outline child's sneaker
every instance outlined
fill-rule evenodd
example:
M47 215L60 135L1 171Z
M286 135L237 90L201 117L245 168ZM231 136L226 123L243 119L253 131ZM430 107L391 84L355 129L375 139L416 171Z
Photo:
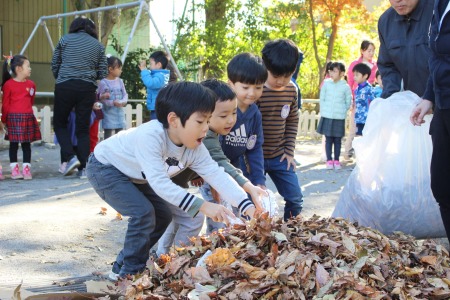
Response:
M67 162L63 162L63 164L62 162L58 170L61 174L64 174L65 168L66 170Z
M22 169L23 179L26 180L31 180L32 178L31 169L31 165L28 163L23 163Z
M2 168L0 165L0 180L4 180L4 177L2 172Z
M12 163L10 164L11 170L11 179L22 179L23 177L23 176L20 171L18 163Z
M79 167L80 165L80 163L77 157L73 157L67 164L65 169L63 173L64 176L67 176L72 174L75 168Z
M334 167L337 171L338 170L342 168L340 162L337 160L336 160L332 163L334 163Z
M332 169L334 168L334 164L332 160L330 160L326 162L326 169Z

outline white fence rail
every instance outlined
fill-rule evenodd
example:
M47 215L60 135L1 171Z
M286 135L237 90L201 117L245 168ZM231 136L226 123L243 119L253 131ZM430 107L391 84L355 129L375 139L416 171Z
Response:
M39 110L33 105L33 112L37 119L40 124L40 128L42 137L42 141L48 143L53 143L54 139L54 133L52 125L53 112L50 107L51 106L46 106ZM141 104L137 104L134 110L129 103L125 108L124 106L126 125L126 129L133 127L139 126L143 121L143 107Z
M318 139L322 136L316 132L317 126L320 119L320 115L314 111L299 111L298 138ZM53 112L50 106L44 106L43 108L39 109L33 105L33 111L39 123L43 142L48 143L53 143L54 139L54 133L52 124ZM143 105L137 104L135 109L129 104L123 109L125 110L126 128L136 127L143 123ZM348 117L347 119L346 126L348 129ZM99 135L102 135L101 131Z

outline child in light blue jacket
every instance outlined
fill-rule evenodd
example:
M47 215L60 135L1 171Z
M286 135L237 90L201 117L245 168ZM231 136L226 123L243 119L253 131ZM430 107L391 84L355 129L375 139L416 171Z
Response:
M150 120L156 119L156 115L155 108L156 98L161 88L165 86L169 81L170 71L166 69L168 62L166 54L162 51L154 51L150 56L149 63L150 61L150 70L148 70L146 65L146 61L141 61L139 65L139 69L141 70L141 78L143 83L146 87L147 93L147 108L150 112Z
M326 165L326 169L341 169L341 165L339 159L341 148L341 142L342 138L345 134L345 121L348 109L350 108L352 97L352 93L350 88L346 81L342 79L345 73L345 65L339 62L335 62L330 65L329 75L331 80L325 80L320 92L320 112L321 118L318 125L317 132L324 135L326 139L325 144L327 160ZM334 144L334 161L332 158L332 148Z

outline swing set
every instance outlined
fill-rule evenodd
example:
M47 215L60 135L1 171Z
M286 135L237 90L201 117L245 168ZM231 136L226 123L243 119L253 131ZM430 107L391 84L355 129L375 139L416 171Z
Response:
M161 34L150 12L150 8L148 2L150 0L141 0L137 1L109 6L101 7L79 11L70 12L66 13L40 17L26 42L20 52L20 54L23 54L40 26L42 26L46 35L48 41L53 53L54 49L54 45L45 20L58 19L58 39L62 37L61 27L62 23L62 18L71 16L75 16L75 17L89 13L98 13L98 31L99 39L101 39L101 30L102 12L116 9L118 17L118 30L120 31L120 15L123 8L129 8L139 6L139 9L122 55L121 60L124 64L131 41L135 33L140 18L143 11L147 12L148 16L154 27L166 52L173 63L174 68L178 78L182 79L183 78L162 35ZM120 38L120 32L119 33L119 40Z

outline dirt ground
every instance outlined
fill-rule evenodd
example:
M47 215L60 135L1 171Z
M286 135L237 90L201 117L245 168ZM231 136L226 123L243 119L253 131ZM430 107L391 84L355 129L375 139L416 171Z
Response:
M74 176L63 177L57 170L59 165L59 147L53 148L48 145L32 145L32 161L33 181L10 180L8 152L6 147L0 147L0 159L6 179L0 182L0 287L14 286L23 281L23 287L31 286L37 282L50 284L55 280L97 274L106 274L122 245L127 223L126 219L120 220L116 219L116 212L97 196L86 179L82 180ZM325 217L330 216L341 191L353 167L351 163L338 171L324 169L324 164L320 162L321 144L316 141L300 141L297 146L296 159L302 163L297 171L304 196L304 206L303 215L309 217L315 214ZM273 184L268 179L268 187L275 191ZM107 209L105 215L100 214L102 207ZM192 188L193 193L197 188Z

